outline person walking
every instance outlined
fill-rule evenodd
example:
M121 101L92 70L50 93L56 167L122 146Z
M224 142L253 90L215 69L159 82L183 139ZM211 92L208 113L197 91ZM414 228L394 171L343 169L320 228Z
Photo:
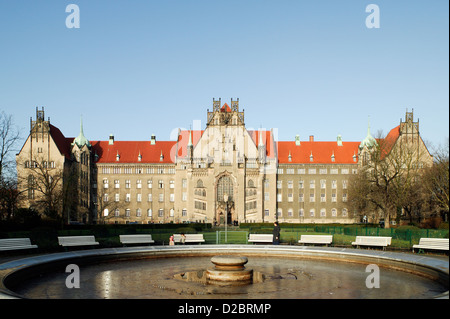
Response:
M279 245L280 241L280 227L278 221L274 222L273 237L273 245Z

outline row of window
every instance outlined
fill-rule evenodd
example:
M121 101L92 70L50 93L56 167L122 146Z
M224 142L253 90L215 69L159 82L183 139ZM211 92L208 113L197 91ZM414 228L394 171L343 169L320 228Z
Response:
M326 188L327 184L327 180L322 178L319 182L322 189ZM104 177L103 182L103 188L108 189L110 183L108 179ZM305 186L305 180L298 180L298 188L302 190ZM256 195L256 189L248 188L250 189L246 189L247 195ZM287 180L287 188L290 189L294 188L294 180ZM140 190L143 186L143 182L139 179L140 180L136 180L136 188ZM164 180L158 180L157 186L160 190L164 188ZM147 188L152 190L153 186L153 180L149 179L147 182ZM331 180L331 188L336 189L338 184L337 180ZM315 188L316 180L309 180L309 188ZM283 181L278 179L277 184L277 188L279 189L283 188ZM120 180L114 180L114 188L120 188ZM131 180L125 180L125 188L131 188ZM175 183L174 179L169 181L169 186L171 189L175 188ZM342 188L347 189L348 185L348 181L343 179L342 184ZM183 178L182 183L182 187L187 189L187 180ZM203 187L203 183L198 182L196 187ZM269 187L269 183L268 180L265 180L265 187ZM248 187L253 187L253 181L251 186Z
M316 194L313 192L309 194L309 202L316 202ZM305 195L304 193L300 193L299 195L298 193L298 202L305 202ZM294 194L292 193L288 193L287 196L287 201L289 202L293 202L294 200ZM321 193L320 196L320 202L326 202L327 198L326 193ZM337 202L337 193L333 192L331 195L331 202ZM283 201L283 197L281 193L277 193L277 202L281 202ZM347 193L343 193L342 196L342 202L347 202ZM265 193L265 200L268 201L269 199L269 193Z
M306 213L304 209L299 209L297 213L298 214L295 214L293 209L289 209L287 210L287 214L285 217L292 217L292 218L296 217L300 218L309 217L316 217L316 211L315 209L311 209ZM319 212L319 217L327 217L327 211L325 208L321 208ZM338 217L338 211L336 208L332 208L331 211L331 217ZM348 217L348 211L345 207L341 211L341 217ZM277 217L284 217L283 215L283 210L280 208L278 208L277 213ZM265 216L269 216L269 210L265 210Z
M177 170L173 167L168 168L166 167L149 167L145 168L141 167L102 167L101 170L102 174L156 174L175 174Z
M108 190L109 186L109 181L106 177L103 180L103 188ZM164 181L162 180L158 180L157 186L160 190L164 188ZM143 185L142 180L136 180L136 187L137 189L141 189ZM147 180L147 188L152 190L153 186L153 180ZM114 180L114 188L116 189L120 188L120 180ZM131 188L131 180L126 180L125 183L125 188L127 189ZM175 189L175 181L170 179L169 184L169 188L173 189L174 187Z
M103 193L103 201L107 203L110 199L110 195L105 193L104 195ZM129 193L125 194L125 202L131 202L131 195L132 194ZM158 202L164 202L164 195L165 194L162 193L158 194ZM174 203L175 199L175 195L176 194L173 193L169 194L169 201ZM143 196L142 198L142 194L138 193L140 194L136 194L136 201L138 202L142 202ZM147 201L152 203L153 199L153 194L149 193L148 195L147 193ZM115 195L114 193L114 199L115 203L120 201L120 196L117 192ZM186 201L185 197L185 193L183 193L183 201Z
M39 163L36 161L31 161L31 162L27 160L26 162L25 160L24 167L27 168L37 168L39 167ZM55 168L55 162L53 161L47 162L49 161L43 161L41 164L42 167L45 168Z
M320 169L312 168L307 168L309 169L303 168L278 168L277 170L277 174L296 174L303 175L307 174L312 175L319 173L317 174L324 174L322 175L328 174L328 170L329 170L329 174L334 175L338 175L339 173L339 169L337 168L330 168L332 169L324 168L318 168ZM340 170L340 174L345 175L349 175L351 170L352 175L353 174L357 174L358 170L355 168L350 169L348 168L341 168Z
M277 211L277 218L287 217L292 218L316 217L316 213L315 209L310 209L306 214L304 209L299 209L296 215L292 209L288 209L286 216L283 216L283 211L280 207ZM122 210L117 208L112 211L113 217L120 217L122 212L125 217L131 217L131 209L126 209ZM135 217L144 217L142 209L138 208L135 211ZM324 208L319 211L319 217L327 217L327 210ZM157 217L165 217L165 210L161 208L157 212ZM338 217L338 210L335 208L331 208L331 217ZM341 217L348 217L348 210L345 208L341 210ZM153 209L147 209L146 213L146 217L153 217ZM103 214L104 217L111 217L110 214L109 209L104 209ZM168 217L174 217L174 210L173 208L169 210ZM182 217L187 217L187 210L183 208L182 213ZM265 215L266 217L270 216L269 210L265 210Z
M128 208L122 211L118 208L117 208L112 211L113 217L120 217L122 212L123 212L124 216L127 217L132 217L131 214L131 210L129 209ZM143 217L143 214L142 209L139 208L135 210L135 216L138 217ZM164 217L165 211L164 209L159 209L157 212L157 216L160 217ZM152 209L147 209L146 213L146 217L153 217L153 213ZM104 217L111 217L110 214L109 209L104 209L103 214ZM168 217L174 217L174 209L170 209ZM183 208L182 213L182 217L187 217L187 210Z
M320 188L325 189L327 186L327 181L326 179L322 179L318 182L320 183ZM302 190L305 186L305 181L303 180L299 180L298 183L298 188ZM289 189L293 189L294 187L294 181L290 180L288 181L287 182L287 188ZM337 180L331 180L331 187L332 189L336 189L338 184ZM309 188L315 188L316 182L316 180L310 180L309 183ZM348 181L343 179L342 183L342 187L343 189L347 189L348 185ZM283 188L283 181L278 179L277 184L277 188L279 189Z

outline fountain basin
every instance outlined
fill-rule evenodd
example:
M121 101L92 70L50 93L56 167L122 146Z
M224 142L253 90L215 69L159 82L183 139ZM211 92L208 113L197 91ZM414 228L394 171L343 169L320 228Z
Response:
M280 286L277 273L272 273L255 262L255 258L273 258L275 270L280 266L282 271L285 263L293 258L299 261L315 260L324 262L328 265L349 264L376 264L381 267L399 270L405 273L412 273L439 283L448 290L448 258L435 258L420 254L400 253L388 251L331 247L298 246L246 245L186 245L184 246L157 246L112 248L81 250L34 256L9 261L0 264L0 299L13 297L20 298L24 296L15 293L14 284L26 283L28 278L35 277L37 273L49 270L54 272L56 268L72 263L82 266L82 278L90 280L83 265L89 266L100 263L107 267L106 271L102 273L102 283L112 283L108 266L110 262L143 260L144 264L142 270L146 270L153 260L159 264L164 262L166 266L155 266L154 271L154 292L164 289L161 296L152 294L151 298L167 298L169 290L183 289L176 279L174 283L168 279L178 273L201 270L201 266L207 266L211 257L221 254L226 255L239 255L244 254L250 258L252 266L255 270L254 275L262 272L268 275L267 280L254 285L239 285L239 297L245 290L251 297L254 290L264 291L266 298L293 298L292 293L296 290L286 290L287 283L290 285L299 280L292 280L290 269L286 269L285 273L281 273L284 284ZM191 283L186 283L187 292L190 299L198 293L211 298L223 298L222 293L234 289L227 283L228 287L215 287L214 285L198 286L192 296ZM116 279L120 284L128 282L128 276L136 276L135 282L142 282L141 269L137 271L127 272ZM409 298L409 291L404 289L389 297L382 294L382 298ZM309 280L316 286L316 277L308 278L309 272L305 271L298 279ZM185 257L208 258L196 266ZM434 293L434 298L448 298L448 292L444 293L439 289ZM63 270L61 282L66 294L68 290L64 285L64 281L67 276ZM173 269L167 273L167 279L161 276L161 269ZM275 284L273 294L266 289L266 284ZM183 294L170 295L170 298L182 298L187 295ZM135 297L146 298L141 292L139 287ZM366 297L344 296L340 298L368 298ZM361 274L367 276L362 267ZM128 297L133 295L129 294L118 298ZM101 298L110 298L109 294ZM259 299L264 296L256 295ZM206 281L206 270L204 277Z

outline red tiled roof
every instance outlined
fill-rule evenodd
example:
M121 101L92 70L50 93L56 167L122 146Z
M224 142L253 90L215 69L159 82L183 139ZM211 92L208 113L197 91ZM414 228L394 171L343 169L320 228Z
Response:
M248 132L252 138L257 148L259 146L260 136L261 133L262 135L262 141L264 145L265 143L266 149L266 156L270 158L275 158L274 145L271 132L272 131L262 131L257 130L253 131L248 131Z
M231 112L231 108L229 107L227 103L226 103L222 106L221 111L222 112Z
M178 138L178 157L183 157L187 156L187 147L189 140L189 133L191 133L191 135L192 143L195 147L202 136L204 131L205 130L183 130L185 131L180 131Z
M377 141L380 144L381 150L380 149L381 155L381 159L385 159L383 158L388 155L392 149L400 134L400 125L398 125L398 126L394 128L389 132L385 138Z
M277 143L278 162L282 164L287 164L291 163L296 164L309 164L313 163L318 164L355 164L353 157L354 155L358 156L358 147L361 142L342 142L342 146L338 146L337 142L307 141L301 141L299 146L295 145L295 141L291 142L285 142L281 141ZM310 160L311 153L313 157L313 161ZM334 163L332 160L332 155L334 155ZM289 155L291 155L291 161L289 161Z
M175 163L176 141L156 141L154 145L151 145L150 141L115 141L111 146L108 141L91 141L93 149L93 153L98 155L97 163ZM117 160L117 153L119 156L119 160ZM139 162L139 155L141 155L141 159ZM163 158L161 161L161 155L162 154Z
M61 154L62 155L63 155L68 159L72 158L71 157L71 143L73 142L74 138L66 138L59 129L51 124L49 124L50 129L50 133L57 147Z

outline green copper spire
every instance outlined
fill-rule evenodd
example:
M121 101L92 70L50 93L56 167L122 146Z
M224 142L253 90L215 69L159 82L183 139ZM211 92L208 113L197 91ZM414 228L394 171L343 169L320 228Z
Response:
M361 143L359 147L359 148L363 149L365 145L366 146L369 148L370 148L376 144L376 142L375 138L371 135L370 130L370 118L369 116L368 125L367 135L366 137Z
M80 117L80 132L78 136L78 137L75 138L72 144L76 144L79 148L81 148L85 145L86 145L91 148L91 144L90 143L84 135L83 128L82 117Z

